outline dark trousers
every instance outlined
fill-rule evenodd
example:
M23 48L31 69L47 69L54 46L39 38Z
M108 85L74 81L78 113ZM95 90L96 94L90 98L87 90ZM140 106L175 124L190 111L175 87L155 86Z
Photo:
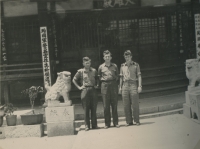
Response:
M102 82L101 86L102 100L103 98L104 112L105 124L106 126L110 126L111 125L111 121L110 104L112 108L113 123L114 125L118 125L118 114L117 110L118 98L118 89L117 82L115 81L111 81L109 82Z
M95 87L86 87L86 88L82 90L81 95L82 104L84 111L84 118L85 124L89 129L90 127L90 111L91 113L91 121L92 127L96 127L97 125L97 119L96 115L97 103L98 103L96 91L94 88Z
M139 123L139 95L137 89L137 82L133 83L125 82L123 83L122 92L122 97L124 106L124 110L126 118L126 123L129 124L127 123L132 123L134 117L134 121L137 123ZM133 113L133 119L132 117L132 112Z

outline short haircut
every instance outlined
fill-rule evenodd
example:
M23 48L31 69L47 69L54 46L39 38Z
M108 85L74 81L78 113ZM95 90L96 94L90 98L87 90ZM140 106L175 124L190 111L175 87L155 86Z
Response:
M88 57L83 57L83 62L88 62L92 60Z
M128 55L132 56L132 54L130 50L126 50L124 53L124 56L128 56Z
M110 54L110 56L112 56L111 52L109 50L105 50L103 53L103 57L104 56L108 54Z

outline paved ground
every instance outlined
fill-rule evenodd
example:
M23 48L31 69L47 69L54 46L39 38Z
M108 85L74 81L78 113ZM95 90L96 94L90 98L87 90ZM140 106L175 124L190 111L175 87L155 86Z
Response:
M73 149L78 149L82 148L87 149L124 149L181 149L193 149L200 140L200 124L196 123L180 114L166 116L141 120L142 126L132 126L128 127L122 126L121 128L117 128L113 127L105 130L106 129L92 130L87 132L83 131L80 131L74 143ZM122 125L126 123L120 123ZM198 148L200 148L200 143Z
M0 140L0 149L36 149L56 149L117 149L177 149L193 149L198 142L199 146L195 148L195 149L199 149L200 147L200 129L200 125L185 117L181 114L176 114L157 118L143 119L141 121L141 126L132 126L128 127L122 126L126 123L120 122L121 128L116 128L112 127L106 130L102 128L97 130L92 130L85 132L84 130L79 132L78 135L72 136L55 137L47 138L49 137L35 138L22 138L8 139ZM103 128L103 123L99 126Z

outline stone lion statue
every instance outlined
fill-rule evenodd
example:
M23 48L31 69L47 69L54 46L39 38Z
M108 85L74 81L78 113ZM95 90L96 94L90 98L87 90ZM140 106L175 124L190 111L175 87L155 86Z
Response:
M199 60L197 59L189 59L187 60L186 61L186 75L189 80L189 87L195 87L196 82L198 82L200 87L200 59Z
M66 105L71 105L71 100L69 98L69 92L71 89L71 73L67 71L62 71L64 72L57 73L58 76L56 81L54 85L51 87L46 84L45 87L47 91L46 95L45 96L45 101L51 100L51 101L55 100L59 100L59 97L62 96L63 96L65 104L66 103L68 104Z

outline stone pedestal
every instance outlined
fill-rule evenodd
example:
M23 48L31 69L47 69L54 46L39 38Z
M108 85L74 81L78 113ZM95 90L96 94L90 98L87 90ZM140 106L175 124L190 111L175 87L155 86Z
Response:
M43 124L38 124L40 125L23 125L11 126L7 126L3 127L4 129L5 137L8 138L13 138L28 137L42 137L43 135Z
M185 103L184 105L183 103L183 113L187 118L191 118L191 109L189 105Z
M191 107L191 99L190 95L193 94L195 94L200 91L200 86L196 87L188 87L188 91L185 92L186 103L184 104L183 105L183 113L186 117L191 118L192 118Z
M58 136L69 135L73 135L74 133L74 106L66 106L58 107L58 105L55 106L57 107L49 107L45 108L45 112L47 125L47 136L49 137Z
M192 118L198 120L200 123L200 91L196 91L196 92L189 93L190 104L191 110L191 114Z
M0 127L0 139L5 139L5 134L4 127Z
M72 135L74 135L74 121L64 121L66 122L54 123L47 123L47 133L48 137L57 136Z

